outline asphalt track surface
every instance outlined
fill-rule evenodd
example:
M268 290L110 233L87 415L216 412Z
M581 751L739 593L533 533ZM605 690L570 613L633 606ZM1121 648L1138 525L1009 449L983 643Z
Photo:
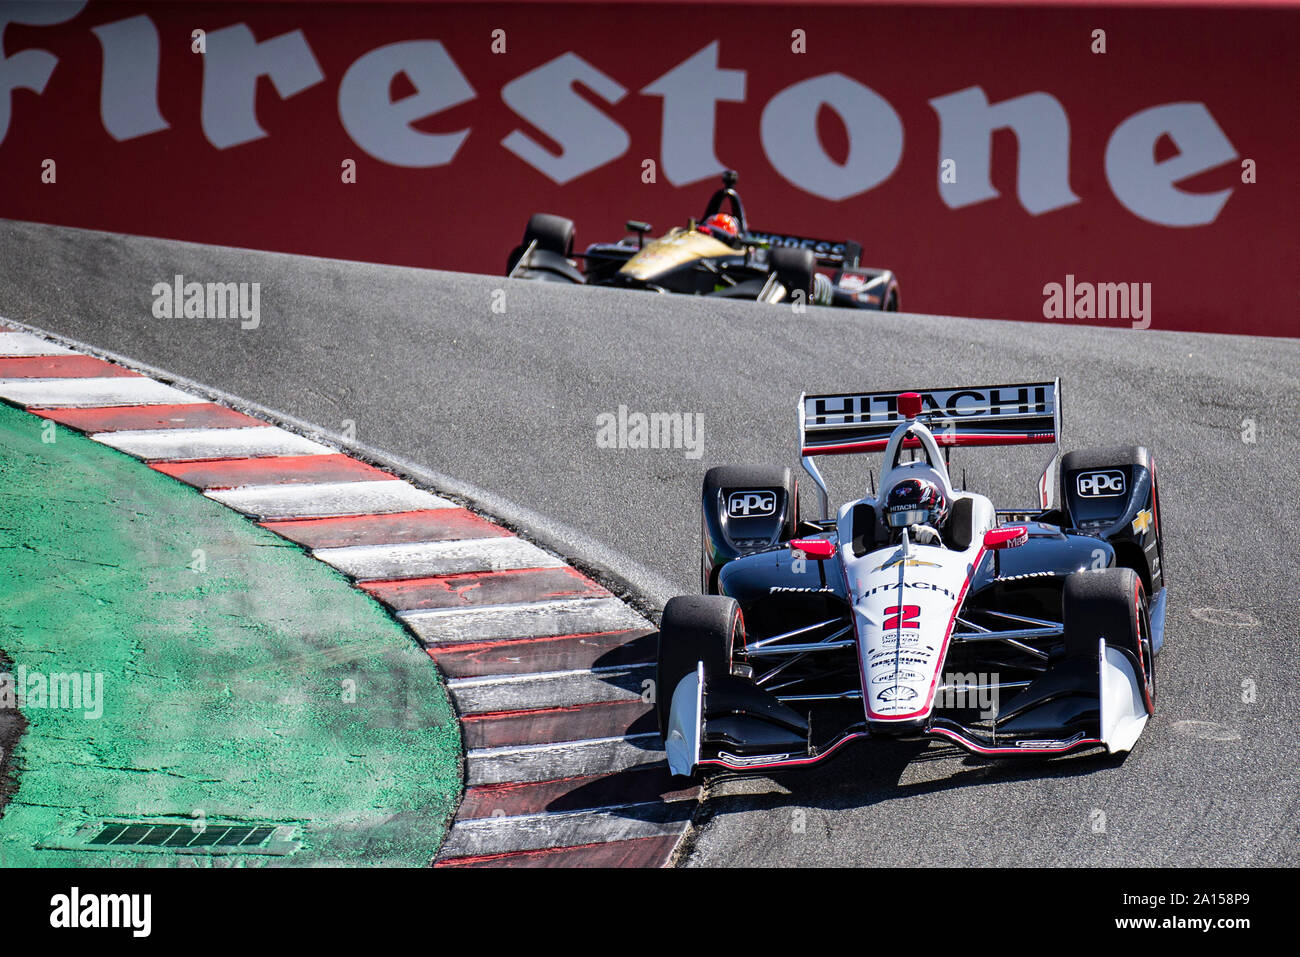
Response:
M1300 703L1294 676L1298 633L1300 341L1161 332L1157 295L1154 330L1136 330L808 310L564 287L182 244L0 221L0 314L137 359L340 432L353 422L359 442L477 487L494 502L515 503L551 537L570 535L580 553L604 551L604 562L653 602L698 589L698 489L705 468L729 462L795 464L795 404L799 392L951 386L1063 378L1066 448L1139 442L1150 446L1159 464L1170 598L1165 652L1158 661L1158 711L1134 753L1122 762L1085 756L1047 762L989 763L942 745L860 742L824 766L783 777L714 785L687 863L710 865L1294 865L1300 862L1300 761L1294 740ZM261 325L244 331L237 320L155 319L151 288L178 273L193 281L261 282ZM597 446L597 416L627 410L701 413L705 424L702 457L689 458L685 449L617 450ZM1000 505L1031 504L1044 450L957 452L953 470ZM829 475L836 504L857 495L864 479L837 466ZM504 312L493 312L494 290L504 290Z

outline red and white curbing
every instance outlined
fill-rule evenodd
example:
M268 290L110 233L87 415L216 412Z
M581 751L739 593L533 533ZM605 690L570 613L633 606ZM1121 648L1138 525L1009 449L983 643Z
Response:
M466 753L466 791L435 866L664 866L694 813L696 790L677 790L666 770L646 689L653 674L652 624L609 591L558 558L481 516L337 450L110 362L66 348L36 334L0 325L0 398L133 456L240 512L337 569L394 612L443 670L461 721Z

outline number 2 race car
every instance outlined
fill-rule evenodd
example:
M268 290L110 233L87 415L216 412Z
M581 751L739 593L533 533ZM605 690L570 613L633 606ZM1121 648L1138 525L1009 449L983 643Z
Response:
M1166 600L1155 463L1145 447L1125 447L1060 453L1060 380L1050 382L916 392L801 396L798 412L802 465L818 487L821 518L800 520L797 485L788 468L720 467L709 469L703 484L702 595L671 598L664 610L658 649L657 710L670 768L677 775L788 768L820 762L852 739L875 737L942 738L980 756L1053 755L1092 747L1120 753L1132 749L1154 708L1154 661L1162 646ZM984 495L953 487L947 459L952 447L1041 444L1057 445L1039 483L1039 508L997 510ZM881 451L884 455L878 490L828 513L828 491L815 457Z
M616 242L591 244L584 253L574 255L574 222L544 212L532 215L520 243L508 256L506 276L528 280L600 285L778 303L786 302L889 311L899 310L900 294L897 280L889 270L860 267L861 246L858 242L822 240L750 230L732 170L723 175L723 187L714 193L700 222L673 229L658 239L646 241L651 225L629 220L626 228L637 235ZM729 204L730 213L721 212L724 201Z

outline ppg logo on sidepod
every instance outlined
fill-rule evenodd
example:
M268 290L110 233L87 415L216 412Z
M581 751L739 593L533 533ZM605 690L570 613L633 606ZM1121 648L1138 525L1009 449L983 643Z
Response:
M776 508L776 492L761 490L733 491L728 497L727 510L729 516L738 518L765 517L775 514Z
M1077 476L1076 485L1079 496L1094 497L1119 496L1125 493L1125 477L1123 472L1116 470L1082 472Z

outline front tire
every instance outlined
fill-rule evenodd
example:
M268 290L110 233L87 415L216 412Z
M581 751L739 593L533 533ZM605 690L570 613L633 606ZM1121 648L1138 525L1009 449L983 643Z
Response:
M1139 575L1129 567L1113 567L1097 571L1076 572L1066 578L1062 596L1065 650L1066 657L1096 657L1098 649L1098 640L1104 638L1108 646L1119 648L1129 656L1142 683L1148 711L1153 714L1156 691L1153 654L1146 593Z
M666 737L673 693L682 679L695 670L702 660L706 679L730 674L734 649L744 645L744 627L739 604L733 599L721 596L676 596L665 605L659 635L655 690L656 711L661 734Z
M778 247L770 250L768 263L770 269L786 289L788 298L793 300L796 290L803 290L805 303L811 303L813 299L816 258L810 250Z
M526 247L532 242L536 240L537 248L562 255L568 258L572 256L574 245L575 227L572 220L557 215L542 213L536 213L531 216L524 232L522 245Z

